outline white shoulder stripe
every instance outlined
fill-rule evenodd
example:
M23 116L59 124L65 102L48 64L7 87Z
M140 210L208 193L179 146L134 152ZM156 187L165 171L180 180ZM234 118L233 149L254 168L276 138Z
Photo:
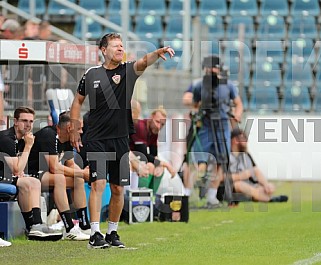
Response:
M88 72L89 71L92 69L97 69L103 66L101 65L95 65L97 66L93 66L87 69L85 73L86 75Z

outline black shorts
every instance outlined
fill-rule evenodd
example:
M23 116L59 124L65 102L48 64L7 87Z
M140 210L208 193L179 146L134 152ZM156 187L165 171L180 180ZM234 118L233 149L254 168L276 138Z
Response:
M11 175L7 177L0 176L0 183L2 183L14 185L16 186L18 179L18 177L17 176L13 176Z
M89 162L90 176L89 183L96 181L98 179L108 179L109 183L122 186L128 185L130 184L129 171L129 150L128 137L124 137L120 138L92 141L88 141L86 147L87 154L87 158Z
M26 176L31 177L37 178L38 180L39 178L40 182L43 176L46 172L45 171L41 171L35 172L32 171L27 174L26 175Z

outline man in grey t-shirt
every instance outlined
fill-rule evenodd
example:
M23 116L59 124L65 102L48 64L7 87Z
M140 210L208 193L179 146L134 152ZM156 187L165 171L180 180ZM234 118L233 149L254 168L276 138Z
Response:
M275 190L274 184L268 182L261 171L255 163L253 159L247 150L247 137L243 131L237 128L232 131L231 136L231 149L229 169L230 169L232 176L234 187L235 192L244 194L250 197L255 201L266 202L284 202L288 200L288 196L282 195L275 197L271 197Z

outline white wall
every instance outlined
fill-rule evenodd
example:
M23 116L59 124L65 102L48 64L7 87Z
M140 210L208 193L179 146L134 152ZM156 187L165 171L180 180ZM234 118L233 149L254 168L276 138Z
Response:
M258 166L260 167L268 179L275 180L312 180L321 181L321 117L316 115L277 115L273 114L268 116L256 115L249 115L244 126L247 125L247 130L249 133L249 142L248 144L249 150Z

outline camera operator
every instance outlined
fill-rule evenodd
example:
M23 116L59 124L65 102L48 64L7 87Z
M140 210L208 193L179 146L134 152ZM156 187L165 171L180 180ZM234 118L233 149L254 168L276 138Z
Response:
M198 175L204 182L209 176L209 188L207 194L207 202L209 207L213 207L217 206L219 202L216 197L217 193L217 189L224 176L224 172L222 166L224 162L227 166L230 149L230 134L231 130L230 119L240 122L243 111L243 104L236 88L228 79L226 71L223 71L223 66L220 62L220 58L216 55L212 55L204 58L202 66L204 71L204 77L194 81L184 95L183 100L183 104L188 105L192 92L193 98L193 107L198 110L197 116L198 120L192 122L197 123L197 133L190 150L194 161L198 162ZM231 100L235 110L231 114ZM206 195L200 192L200 198ZM209 165L216 165L210 168Z

